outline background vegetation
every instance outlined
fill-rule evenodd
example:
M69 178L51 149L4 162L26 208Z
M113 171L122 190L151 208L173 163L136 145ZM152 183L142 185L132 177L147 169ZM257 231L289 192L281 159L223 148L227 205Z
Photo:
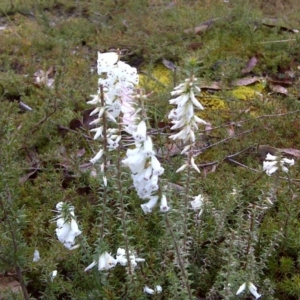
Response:
M299 163L290 168L290 172L269 177L262 172L262 162L268 152L275 154L280 150L286 157L298 159L300 146L299 96L300 88L299 74L300 26L299 22L300 5L297 0L284 1L274 0L186 1L107 0L65 1L3 0L0 4L0 193L1 200L0 293L3 299L32 299L174 299L188 299L176 256L174 241L182 248L183 226L189 227L188 250L183 257L194 299L246 299L246 293L235 296L240 284L250 280L258 287L263 299L300 299L300 236ZM141 86L147 93L154 91L147 104L158 152L165 171L163 183L169 187L168 199L173 209L168 213L169 221L157 210L145 216L140 207L141 203L131 186L130 178L124 182L128 239L138 256L147 259L130 278L121 266L107 273L95 270L85 273L83 269L92 262L98 250L104 247L98 239L103 185L97 165L93 167L88 161L100 147L89 131L89 107L86 103L97 90L96 60L98 51L104 52L113 49L122 49L124 61L138 68L141 78ZM190 209L188 224L182 224L184 175L174 174L184 159L167 138L169 133L167 116L170 109L168 102L174 83L184 79L184 61L188 56L197 57L202 90L200 101L206 107L201 116L212 125L197 133L199 154L196 161L202 172L192 178L190 197L203 193L205 200L202 216ZM83 233L79 239L81 247L71 252L56 240L53 210L59 201L74 204L78 222ZM120 218L121 214L113 169L108 191L107 217L104 224L107 250L115 254L118 247L125 247ZM164 288L161 294L150 296L142 292L145 285L154 286L159 284ZM163 57L177 66L176 76L162 64ZM32 261L35 248L40 251L41 259L37 264ZM58 276L51 282L52 270L58 270Z

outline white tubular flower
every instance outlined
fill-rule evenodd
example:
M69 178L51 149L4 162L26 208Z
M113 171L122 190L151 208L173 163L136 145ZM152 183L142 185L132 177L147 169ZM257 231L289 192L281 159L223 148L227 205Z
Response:
M152 156L151 159L151 165L153 169L153 174L156 175L162 175L164 171L164 168L162 168L160 163L156 157L154 156Z
M98 139L99 137L103 137L103 126L99 126L101 127L91 129L90 131L92 132L96 132L95 137L94 135L94 140Z
M145 286L143 291L145 292L143 293L151 294L152 296L155 292L155 291L147 286Z
M144 153L147 157L151 157L156 153L154 153L152 140L150 136L147 136L146 140L144 142L143 147Z
M52 282L57 275L57 270L56 270L52 271L52 272L50 276L51 278L50 279Z
M103 181L105 188L107 185L107 177L105 176L103 176Z
M195 115L194 116L194 120L195 122L200 124L207 125L207 122Z
M196 107L201 110L204 110L204 108L201 104L196 98L193 91L191 90L190 94L190 98L195 107Z
M277 161L264 161L263 164L263 170L266 171L267 175L269 175L269 176L273 174L273 173L277 171L278 167L277 165Z
M146 140L146 138L147 130L145 121L141 121L137 126L137 130L135 132L134 131L132 135L136 142L142 142Z
M101 150L95 155L96 156L89 161L93 164L94 164L99 160L100 160L103 155L104 152L103 149L99 149Z
M167 203L167 199L165 195L163 193L161 200L160 211L166 213L164 212L168 212L170 209L170 208Z
M121 248L118 248L116 258L117 262L121 264L122 266L126 266L127 264L126 252L125 249Z
M118 248L116 257L116 261L122 265L122 266L126 266L128 263L128 262L125 249L121 248ZM132 273L136 267L138 262L144 262L145 260L146 259L139 258L135 256L134 252L130 251L129 250L129 254L130 266Z
M99 94L95 94L97 95L91 95L89 96L94 98L86 103L89 104L93 105L100 104L101 102L101 98L100 100Z
M181 171L185 170L188 165L189 164L184 164L184 165L180 167L180 168L176 170L176 173L183 172Z
M177 105L177 108L173 109L170 113L168 117L171 121L173 125L170 130L181 129L178 133L170 136L171 139L176 140L180 139L185 142L189 141L194 142L195 140L195 135L194 131L198 129L198 124L202 124L206 125L207 123L196 115L194 111L196 109L203 110L204 108L195 96L195 93L200 92L200 88L196 87L195 84L196 79L192 77L193 78L188 79L183 83L174 88L174 91L170 93L173 96L178 96L174 99L169 100L169 103L172 104Z
M190 150L191 146L192 145L189 145L185 146L185 147L181 152L180 154L184 154Z
M146 163L147 158L143 152L141 148L137 148L133 149L128 149L126 153L127 157L126 159L122 160L122 163L130 168L132 173L137 173L141 172L144 168Z
M271 175L276 172L279 168L283 171L288 173L288 169L285 165L293 166L295 162L294 159L281 158L280 156L275 156L268 153L266 157L266 159L263 163L263 170L267 172L265 173L270 176Z
M114 52L102 53L98 52L98 56L97 65L98 75L101 75L102 73L109 72L112 68L117 62L119 58L118 54Z
M162 287L160 285L156 285L158 286L155 286L155 290L150 288L147 286L144 287L144 293L150 294L152 295L156 293L157 294L161 293L162 291Z
M112 268L117 264L117 260L112 257L108 252L104 252L99 258L98 263L98 270L100 271L104 270L108 270Z
M241 285L236 293L236 295L238 295L242 293L246 288L246 282Z
M261 296L261 294L258 294L257 291L257 287L251 282L249 282L248 287L249 290L255 298L255 299L259 299Z
M119 143L121 139L121 136L117 136L113 137L115 138L114 140L112 135L111 137L109 137L107 138L108 148L109 151L117 149L119 147Z
M249 291L255 298L255 299L259 299L261 296L261 294L258 294L257 289L257 287L251 282L246 283L246 282L241 285L236 293L236 295L238 295L242 293L246 288L247 287Z
M93 261L89 266L84 269L84 272L91 270L96 264L97 266L97 262L95 261Z
M198 167L197 166L194 161L194 157L191 157L191 165L199 174L200 172L200 171Z
M203 196L199 194L198 196L194 197L194 200L192 201L191 202L192 209L196 210L200 210L200 213L199 214L203 213L202 212L202 208L204 200Z
M56 205L57 211L60 214L54 219L56 219L57 227L55 231L58 239L64 246L70 250L78 249L79 245L74 245L75 243L75 239L79 234L80 236L81 232L78 227L78 225L75 219L74 211L74 207L70 206L68 206L64 207L65 203L60 202Z
M40 254L38 250L36 249L35 249L33 257L33 262L38 262L40 259Z
M145 214L151 213L153 209L156 205L158 200L158 196L152 196L148 202L144 204L141 205L141 207Z
M143 141L146 136L146 133L141 123L140 127L134 124L137 118L135 114L135 110L132 105L134 101L132 96L135 87L138 83L139 79L136 68L134 68L123 62L119 61L119 54L114 52L102 53L98 52L97 69L100 76L98 80L98 85L104 87L98 89L98 94L90 96L94 98L86 103L97 106L90 115L98 114L98 118L92 121L90 125L98 124L103 122L103 113L112 123L117 123L117 117L119 117L122 112L126 121L128 125L128 129L133 132L133 124L136 131L136 137L138 141ZM103 126L98 126L90 131L96 132L94 139L101 137L107 139L108 149L109 151L117 148L120 141L121 137L113 138L111 134L109 134L109 128L107 128L107 136L103 137ZM101 149L96 156L90 160L94 164L103 154ZM103 96L104 103L100 103ZM101 91L103 91L103 95L101 95Z

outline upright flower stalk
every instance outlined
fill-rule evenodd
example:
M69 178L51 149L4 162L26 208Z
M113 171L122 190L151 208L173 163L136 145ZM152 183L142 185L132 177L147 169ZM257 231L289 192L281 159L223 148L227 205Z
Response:
M266 156L265 161L263 161L263 169L266 173L269 176L273 176L271 175L275 174L275 177L273 182L273 186L270 191L269 203L271 204L275 201L276 201L277 190L279 185L278 183L280 178L280 172L288 173L289 170L288 170L287 166L293 166L295 163L294 159L290 159L283 157L282 157L281 153L276 154L278 155L273 155L269 153Z
M184 225L184 252L186 252L186 241L188 234L187 229L188 207L189 202L188 195L190 189L191 169L194 169L196 172L201 173L197 165L196 165L193 153L196 137L195 133L198 128L199 124L205 125L208 123L196 115L196 110L200 111L205 109L195 96L201 92L201 89L196 85L197 79L194 75L194 69L190 76L182 83L175 87L171 94L171 95L177 98L169 100L169 103L177 106L171 110L168 117L173 125L170 129L179 131L170 136L170 139L177 141L182 141L184 144L184 148L180 154L188 154L187 162L179 168L176 172L181 172L187 168L187 179L185 183Z
M126 153L126 158L122 161L124 165L130 168L134 186L139 197L144 200L148 200L149 201L141 205L141 207L145 214L150 213L156 205L159 197L157 193L159 186L158 182L159 178L163 173L164 169L155 155L155 151L151 137L147 133L147 129L146 116L145 112L136 107L138 106L133 104L132 109L132 120L126 124L125 129L132 137L134 144L134 148L129 148ZM131 96L135 99L134 103L143 102L147 99L147 95L143 95L142 91L139 90L135 96ZM166 197L162 194L161 201L161 211L165 212L170 209L166 203ZM143 103L140 103L140 107L144 107Z
M78 227L78 225L76 221L74 211L74 207L69 205L62 202L59 202L56 206L56 212L58 213L57 217L53 218L55 219L57 224L56 233L58 239L64 246L70 250L78 249L79 245L74 245L75 243L75 239L79 234L80 236L81 232Z
M126 218L122 187L121 168L121 134L122 126L128 132L132 132L136 129L134 125L136 118L136 112L133 107L133 100L132 95L139 80L136 69L119 60L119 54L114 52L107 53L98 53L97 70L100 77L98 81L99 88L97 95L92 95L93 99L87 103L97 106L89 115L98 115L91 125L97 124L97 127L91 130L95 133L94 139L102 138L102 144L103 146L91 161L94 165L99 159L103 158L103 166L102 170L104 173L103 179L104 185L104 198L102 204L102 214L100 238L103 238L104 234L105 210L107 193L106 195L107 178L106 174L107 168L106 156L108 151L117 150L118 159L116 164L119 201L121 209L121 216L123 232L125 239L125 247L128 264L129 273L131 273L131 264L127 230L126 225ZM108 128L108 124L113 124L112 128Z

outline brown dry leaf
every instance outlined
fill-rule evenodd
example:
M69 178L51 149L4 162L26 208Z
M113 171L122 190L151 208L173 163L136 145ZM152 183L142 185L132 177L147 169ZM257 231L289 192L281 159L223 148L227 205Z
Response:
M251 77L253 76L249 77L245 77L237 80L232 83L232 85L237 86L245 86L250 85L254 83L262 81L265 78L258 76Z
M283 31L286 31L294 33L299 33L299 30L280 25L280 20L275 18L265 18L262 20L262 24L266 26L271 28L278 27Z
M245 74L251 72L256 65L258 61L258 60L254 55L248 62L246 66L241 72L243 74Z
M165 187L166 187L166 189L175 193L180 193L184 191L184 187L180 185L170 182L168 182Z
M199 42L191 42L193 43L189 43L186 47L188 50L195 51L199 49L202 49L203 47L203 43Z
M292 156L296 158L300 158L300 150L296 149L284 148L286 149L278 149L284 154L286 154Z
M78 129L83 128L83 126L82 122L78 119L72 119L69 124L69 128L73 130L77 130L75 129L80 128Z
M163 65L167 68L173 71L175 71L177 67L174 63L164 58L162 60Z
M268 76L267 78L266 76L267 81L273 84L277 84L281 85L279 84L286 85L291 85L295 82L294 81L290 79L293 77L286 77L281 79L277 78L272 78Z
M206 178L209 173L212 173L216 171L218 165L217 163L212 165L202 167L201 169L202 169L204 177Z
M214 18L216 19L211 19L202 23L197 26L193 28L189 28L185 30L184 29L184 33L190 33L201 34L207 31L218 18Z
M96 114L92 116L90 116L90 114L94 109L93 107L92 109L88 109L83 112L83 125L87 128L92 128L96 126L94 125L90 125L91 122L95 120L98 116L97 114Z
M266 145L259 145L257 149L257 152L262 160L264 160L267 154L269 153L273 155L277 155L279 151L280 152L283 154L294 157L295 158L300 158L300 150L296 149L288 148L277 148Z
M210 132L213 128L211 124L212 123L207 122L207 124L205 126L205 131Z
M229 125L229 128L228 126L227 130L229 137L231 137L235 136L235 130L234 125Z
M82 157L85 153L86 151L83 147L81 150L80 148L77 152L77 157Z
M160 157L162 157L166 158L175 156L180 154L183 148L180 148L177 144L173 143L168 143L170 144L165 144L163 148L158 149L157 154Z
M0 276L0 299L7 299L7 293L12 292L17 294L22 293L22 289L19 282L17 281L12 277L8 277Z
M91 162L87 162L89 163L84 163L79 166L79 169L84 172L94 166L93 165Z
M199 87L202 89L220 90L222 89L219 82L215 81L216 82L208 82L210 83L206 82L202 81L202 83L200 80Z
M30 148L32 149L25 148L26 154L25 158L27 163L29 164L29 168L26 170L26 174L22 175L19 179L19 184L24 184L27 180L31 180L36 178L37 176L37 172L42 170L40 169L41 162L38 155L38 154L35 148Z
M274 85L270 84L269 86L273 93L274 92L279 93L279 94L288 95L288 91L285 87L278 85Z
M19 178L19 184L24 184L27 180L31 180L36 178L37 176L37 172L42 170L38 168L35 168L35 169L28 171L29 172L25 174Z
M257 153L259 156L260 160L265 160L266 157L269 152L272 155L276 155L278 153L278 149L277 148L266 145L259 145L257 148Z

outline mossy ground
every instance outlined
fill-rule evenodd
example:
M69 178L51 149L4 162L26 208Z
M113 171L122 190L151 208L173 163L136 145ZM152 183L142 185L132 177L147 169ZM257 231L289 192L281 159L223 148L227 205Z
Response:
M267 195L266 186L271 188L270 179L264 176L257 180L258 175L249 168L261 171L262 162L257 149L257 145L269 145L273 147L300 149L299 94L300 89L299 70L300 34L293 33L290 29L300 29L300 4L296 1L215 1L159 1L134 0L78 1L64 0L38 1L5 0L0 2L0 131L1 179L0 186L2 202L7 200L8 190L13 199L13 211L23 209L27 218L20 232L21 264L29 293L35 299L127 299L147 299L142 292L144 282L137 280L131 288L136 294L130 298L121 278L125 277L123 268L116 268L109 277L99 277L97 272L87 274L82 271L91 261L98 230L97 223L101 185L99 179L90 177L92 169L84 167L99 146L92 140L83 118L85 110L90 109L86 103L97 90L96 60L98 51L104 52L110 49L124 49L123 60L138 68L141 74L141 87L148 92L154 92L149 101L149 116L154 127L168 124L167 115L170 108L168 102L174 81L173 72L162 65L162 57L179 66L176 77L177 84L185 78L183 62L187 56L198 57L200 69L198 76L209 82L219 81L221 90L204 89L199 99L206 109L198 115L210 122L214 130L201 132L203 152L197 158L197 163L204 166L212 162L217 162L216 171L199 174L193 192L208 195L212 212L226 204L234 186L241 190L241 203L228 207L228 231L235 222L232 206L238 209L256 204ZM278 203L262 217L260 236L262 249L275 230L282 234L267 262L259 284L264 287L265 299L300 299L300 263L299 180L300 174L298 161L290 174L291 182L286 182L278 189ZM127 196L129 214L135 221L130 228L130 234L136 249L140 250L148 265L142 276L152 283L162 283L165 291L161 299L174 299L174 293L167 285L176 284L175 273L167 267L173 257L164 241L164 228L157 226L161 217L158 212L146 218L140 210L140 201L129 188ZM194 256L190 276L195 296L205 297L216 282L223 262L216 247L206 248L227 233L215 232L215 220L206 215L207 226L212 233L202 232L192 250ZM54 234L55 225L49 221L54 217L52 210L59 201L71 202L76 208L76 213L89 247L71 253L58 242ZM252 56L258 57L258 63L248 75L284 79L292 82L284 86L284 80L278 82L289 90L288 96L273 92L268 85L262 88L257 83L251 86L235 87L231 83L242 76L241 71ZM109 243L115 250L123 240L120 224L113 221L120 215L112 199L109 203L110 214L105 223ZM183 163L179 157L164 160L166 181L180 183L182 178L173 172ZM36 84L34 74L39 70L47 71L52 67L49 78L54 79L53 88ZM11 244L3 225L0 254L9 258ZM184 33L185 29L192 28L210 19L215 20L202 34ZM1 275L14 277L13 265L1 261ZM42 259L39 264L32 263L32 255L35 248L39 248ZM54 286L49 281L49 275L56 268L60 273ZM229 160L229 156L249 147L253 148L234 157L243 167ZM118 198L115 186L108 186L111 199ZM180 204L180 197L174 197L172 204L175 214ZM265 18L278 18L275 27L264 23ZM70 131L70 122L74 119L84 124ZM31 107L33 111L23 111L19 106L20 101ZM270 289L275 289L275 295L267 296L267 276ZM209 266L204 264L202 257L208 250ZM155 139L162 144L169 143L163 135ZM163 260L166 267L161 271L160 267ZM257 254L264 251L257 247Z

